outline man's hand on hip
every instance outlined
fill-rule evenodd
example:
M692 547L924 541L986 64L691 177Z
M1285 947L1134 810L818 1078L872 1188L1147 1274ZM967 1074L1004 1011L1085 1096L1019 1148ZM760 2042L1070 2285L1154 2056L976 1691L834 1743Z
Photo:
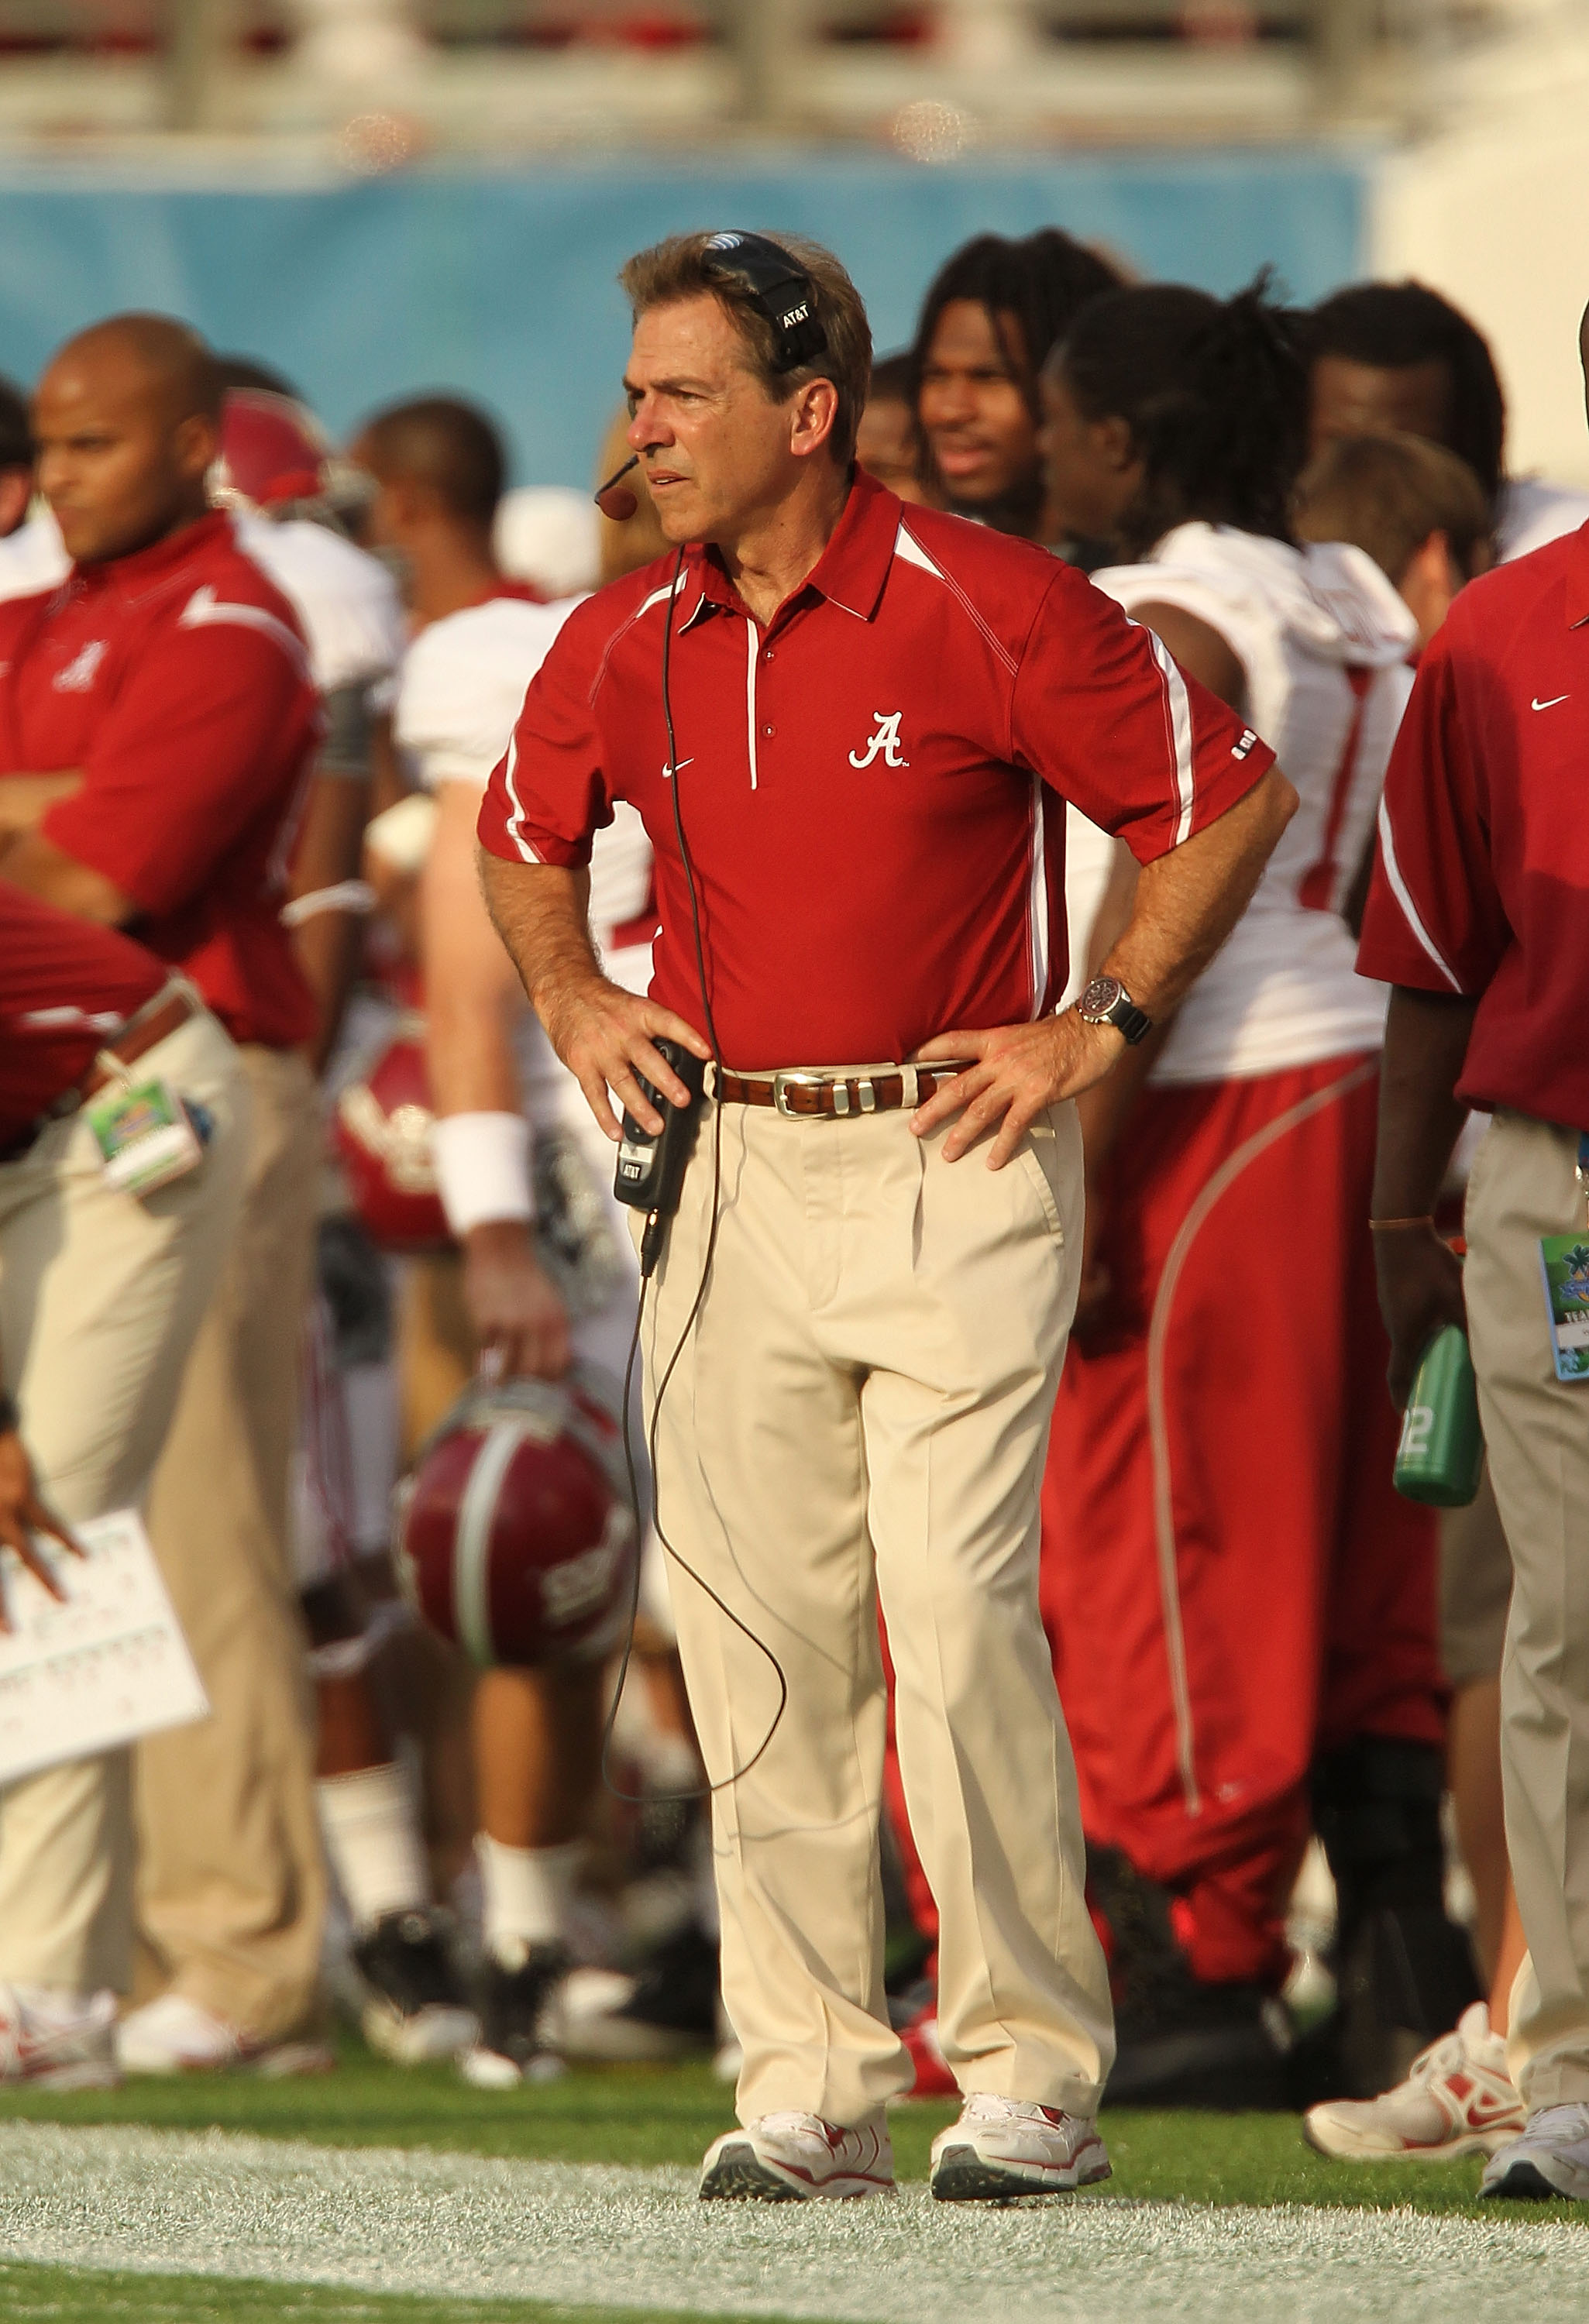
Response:
M1373 1236L1380 1306L1392 1345L1388 1383L1397 1409L1405 1409L1420 1358L1432 1338L1448 1323L1467 1330L1462 1264L1433 1225L1380 1231Z
M986 1165L995 1170L1008 1162L1037 1117L1052 1105L1074 1097L1105 1076L1125 1048L1124 1038L1113 1026L1093 1026L1070 1010L1030 1023L985 1030L945 1033L920 1047L912 1063L969 1058L975 1062L913 1113L910 1127L922 1138L959 1114L941 1149L947 1162L958 1160L996 1126Z
M482 1353L482 1370L489 1377L558 1379L568 1370L571 1357L568 1314L559 1293L537 1259L532 1232L520 1221L483 1222L464 1236L464 1298Z
M712 1054L704 1038L682 1019L649 999L630 993L596 973L541 988L535 997L543 1026L558 1055L575 1075L601 1129L616 1142L622 1127L610 1104L610 1091L645 1129L656 1135L663 1128L662 1119L641 1091L636 1075L641 1074L673 1105L687 1105L690 1094L652 1044L655 1037L671 1038L705 1061Z

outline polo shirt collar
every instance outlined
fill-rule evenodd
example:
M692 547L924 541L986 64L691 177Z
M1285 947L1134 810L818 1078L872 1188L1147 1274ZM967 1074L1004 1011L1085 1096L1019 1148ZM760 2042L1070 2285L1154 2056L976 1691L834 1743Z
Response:
M145 547L124 556L72 567L71 579L91 588L115 586L134 599L163 581L193 557L206 553L219 541L231 536L232 521L229 512L213 510Z
M902 506L898 497L857 468L837 524L820 559L794 597L812 590L856 619L868 620L875 613L893 557ZM743 614L748 612L724 567L716 547L696 544L688 552L684 595L698 592L679 629L687 629L710 607Z
M1568 626L1575 628L1589 621L1589 523L1574 534L1571 546L1566 579L1566 615Z

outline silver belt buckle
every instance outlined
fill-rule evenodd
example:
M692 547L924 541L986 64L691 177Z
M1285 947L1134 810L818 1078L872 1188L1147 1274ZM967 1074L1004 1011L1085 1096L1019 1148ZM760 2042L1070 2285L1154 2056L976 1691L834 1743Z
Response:
M773 1100L775 1110L790 1120L828 1119L819 1112L814 1115L799 1114L787 1102L786 1093L791 1088L819 1088L828 1084L830 1077L823 1074L797 1071L776 1071L772 1076Z

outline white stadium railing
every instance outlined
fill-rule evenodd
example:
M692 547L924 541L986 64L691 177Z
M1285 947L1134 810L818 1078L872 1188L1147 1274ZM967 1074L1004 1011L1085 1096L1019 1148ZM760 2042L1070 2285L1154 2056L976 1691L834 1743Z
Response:
M56 141L178 132L310 140L341 133L371 168L425 148L614 148L632 140L684 146L769 134L886 142L924 161L952 160L980 145L1107 142L1132 138L1266 141L1338 129L1401 131L1417 124L1433 70L1521 16L1583 13L1589 0L0 0L0 138Z

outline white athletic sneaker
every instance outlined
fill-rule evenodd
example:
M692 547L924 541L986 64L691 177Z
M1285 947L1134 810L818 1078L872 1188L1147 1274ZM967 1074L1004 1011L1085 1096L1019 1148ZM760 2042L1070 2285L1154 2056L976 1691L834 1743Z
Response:
M1068 2191L1111 2177L1111 2164L1095 2119L1073 2116L1057 2108L979 2093L967 2097L957 2122L939 2134L931 2149L930 2192L938 2201L1002 2201L1040 2194Z
M714 2141L703 2162L699 2200L799 2200L818 2198L854 2198L893 2191L894 2177L892 2147L886 2129L872 2126L847 2130L808 2113L787 2111L769 2114Z
M114 2043L117 2004L115 1995L106 1990L90 1997L49 1989L0 1984L0 2083L25 2082L57 2090L113 2089L119 2081Z
M1504 2038L1491 2032L1487 2005L1481 1999L1465 2010L1455 2032L1428 2047L1413 2062L1407 2081L1373 2099L1315 2105L1304 2117L1303 2135L1316 2151L1334 2159L1369 2160L1386 2158L1451 2160L1480 2152L1488 2156L1523 2132L1527 2112L1507 2072Z
M123 2073L157 2076L214 2071L246 2067L269 2079L326 2070L335 2062L324 2045L312 2042L272 2043L256 2040L179 1993L170 1992L124 2017L115 2034L116 2058Z
M1531 2200L1559 2198L1589 2202L1589 2104L1575 2101L1533 2112L1521 2136L1495 2153L1485 2169L1479 2190L1483 2197Z

